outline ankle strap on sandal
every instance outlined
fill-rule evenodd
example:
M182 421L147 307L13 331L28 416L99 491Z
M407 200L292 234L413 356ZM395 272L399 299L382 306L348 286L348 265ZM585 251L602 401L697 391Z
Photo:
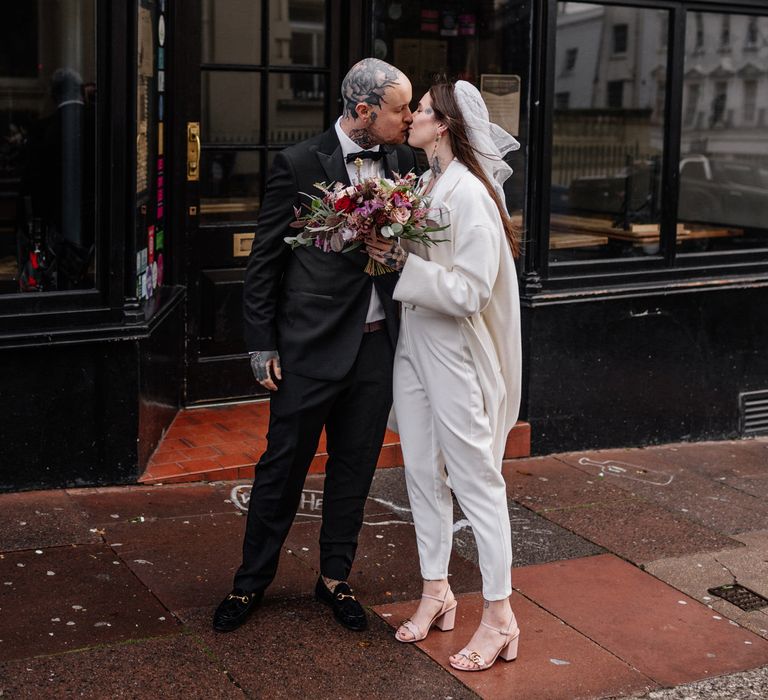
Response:
M502 629L492 626L481 620L480 624L485 627L505 636L509 636L512 632L513 628L516 624L515 618L513 617L507 629L506 630Z
M443 597L442 598L428 594L424 593L420 594L422 598L426 598L438 601L444 603L448 598L448 596L452 589L448 586Z

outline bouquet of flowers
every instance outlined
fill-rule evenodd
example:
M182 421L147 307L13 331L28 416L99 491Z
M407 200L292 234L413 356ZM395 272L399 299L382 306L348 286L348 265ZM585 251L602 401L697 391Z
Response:
M440 242L428 235L446 228L431 218L428 200L417 191L415 174L408 172L405 176L396 175L393 179L376 177L359 180L357 184L346 186L339 182L330 187L324 183L315 183L315 187L323 194L311 196L306 213L295 207L296 220L290 224L300 232L283 240L293 248L304 246L315 246L326 252L347 253L356 249L378 234L385 238L397 237L429 245ZM388 267L369 258L365 271L371 276L393 271Z

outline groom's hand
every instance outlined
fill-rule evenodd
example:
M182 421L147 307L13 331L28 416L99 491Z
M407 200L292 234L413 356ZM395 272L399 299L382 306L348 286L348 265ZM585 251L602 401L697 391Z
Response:
M282 380L279 353L275 350L269 350L267 351L254 351L250 353L250 362L253 373L258 383L262 386L270 391L276 391L278 388L273 379Z
M396 238L387 239L379 236L373 241L366 243L366 249L369 257L397 271L401 271L408 257L408 253L400 244Z

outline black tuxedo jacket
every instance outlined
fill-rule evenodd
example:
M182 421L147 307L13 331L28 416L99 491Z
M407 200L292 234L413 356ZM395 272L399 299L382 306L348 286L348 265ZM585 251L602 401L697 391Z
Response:
M364 271L368 256L359 250L346 253L326 253L313 246L292 249L283 239L296 233L288 225L295 219L294 208L309 202L308 195L320 195L313 183L350 182L335 128L331 127L328 131L284 150L277 155L271 170L245 275L244 292L244 332L247 350L279 350L283 370L311 378L337 380L347 374L356 358L361 341L373 284L384 307L388 332L392 343L396 343L399 319L392 293L397 280L396 272L370 278ZM383 161L386 176L396 172L403 174L414 168L414 152L407 146L381 146L388 151Z

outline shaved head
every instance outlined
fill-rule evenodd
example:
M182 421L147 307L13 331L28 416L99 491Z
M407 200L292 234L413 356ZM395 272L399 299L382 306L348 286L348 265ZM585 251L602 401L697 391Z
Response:
M342 83L341 92L344 101L341 127L354 142L365 149L381 143L395 144L404 142L412 118L409 107L412 96L411 83L402 71L384 61L374 58L365 58L358 62L349 70Z
M402 81L405 76L399 69L381 60L374 58L365 58L354 65L347 73L342 83L341 92L344 103L344 116L356 119L357 115L356 108L357 104L363 103L380 108L387 89Z

